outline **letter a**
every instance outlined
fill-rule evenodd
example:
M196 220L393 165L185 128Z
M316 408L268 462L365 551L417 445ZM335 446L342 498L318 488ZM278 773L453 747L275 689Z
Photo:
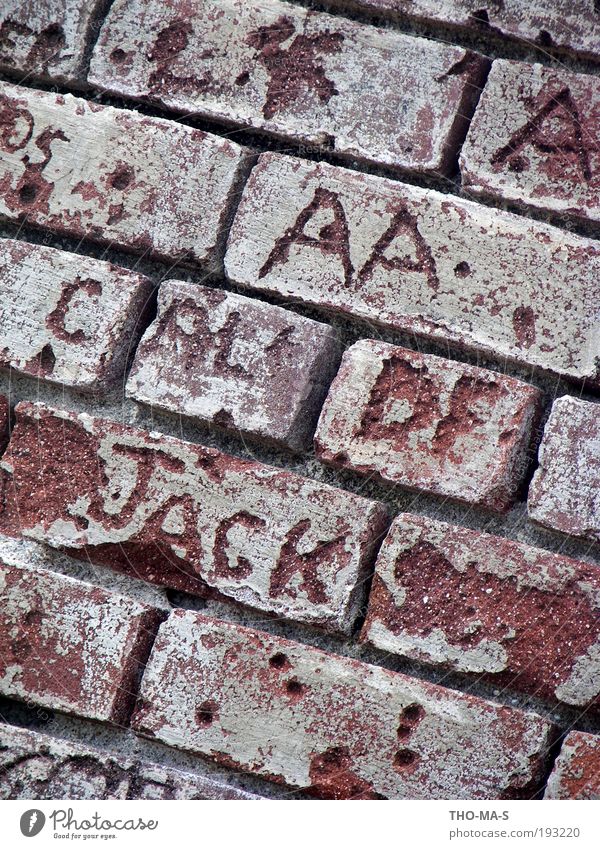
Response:
M564 88L556 95L551 97L539 111L517 131L512 136L507 144L496 151L491 160L492 164L503 164L507 161L515 167L519 160L518 154L528 144L541 153L550 154L560 153L574 155L584 180L589 181L592 177L589 156L589 152L585 144L577 108L568 88ZM540 132L543 125L548 119L560 117L570 130L569 135L565 137L560 134L554 140Z
M345 212L337 195L327 189L317 188L311 202L299 214L294 225L277 240L269 256L259 272L259 278L266 276L276 265L286 263L289 258L290 246L294 244L312 247L324 253L337 255L343 265L345 286L351 285L353 269L350 257L349 232ZM321 227L316 238L305 233L306 226L321 209L332 211L334 221Z
M435 262L430 248L418 229L417 220L404 206L395 213L389 226L375 244L369 257L358 274L361 282L373 273L374 268L379 264L389 271L393 270L414 272L421 273L425 275L431 288L435 291L439 286ZM387 258L384 253L398 236L405 236L414 246L416 259L411 259L409 255Z

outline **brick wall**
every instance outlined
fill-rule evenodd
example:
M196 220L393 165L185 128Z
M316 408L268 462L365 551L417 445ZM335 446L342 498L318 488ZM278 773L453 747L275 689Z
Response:
M598 798L600 768L600 217L600 29L593 2L494 4L389 0L310 2L99 2L5 3L0 24L0 798L223 798L433 799Z

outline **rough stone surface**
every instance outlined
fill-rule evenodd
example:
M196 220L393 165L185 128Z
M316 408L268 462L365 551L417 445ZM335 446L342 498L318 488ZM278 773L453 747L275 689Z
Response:
M230 212L230 203L237 190L245 154L242 148L223 139L171 121L146 117L132 111L104 107L72 96L30 90L0 82L0 216L26 221L75 238L87 238L121 248L147 252L166 259L198 261L218 268L225 226Z
M311 790L315 795L330 798L501 798L526 796L533 791L552 728L540 717L490 703L260 632L215 620L188 611L176 610L161 628L145 672L133 726L141 733L287 785Z
M508 508L515 499L529 464L528 452L532 427L538 415L542 392L528 384L493 372L371 340L360 340L345 352L340 369L330 389L315 433L315 447L318 458L337 467L348 468L420 491L424 491L501 511Z
M328 326L302 317L283 309L238 295L176 281L168 281L160 286L157 319L146 332L137 352L127 385L127 396L155 407L186 415L296 450L309 448L323 400L339 363L340 352L335 332Z
M144 328L144 315L153 286L147 278L102 261L18 241L0 240L0 366L79 389L95 391L123 377L127 363Z
M548 782L544 799L563 799L600 800L600 737L576 731L572 731L566 736Z
M206 0L198 5L184 0L171 0L167 6L159 0L117 0L111 8L94 51L89 79L92 84L124 96L143 99L181 112L257 129L352 157L419 172L448 171L453 164L488 64L483 57L462 48L408 36L277 2L248 3L244 0Z
M208 778L134 758L128 758L9 725L0 725L0 799L97 800L118 799L239 800L260 798L254 795Z
M597 243L531 220L443 194L336 167L265 153L249 178L230 235L226 257L226 273L234 283L362 319L392 329L405 331L522 364L534 366L571 378L597 378L600 301L600 249Z
M536 64L496 60L493 66L470 128L460 159L463 186L469 193L507 200L546 211L600 222L600 79L590 75L574 74Z
M123 723L127 721L135 696L137 677L151 645L161 614L156 610L131 599L58 574L39 569L24 569L0 563L0 694L26 702L100 721Z
M21 74L25 77L33 76L56 81L77 84L83 81L85 69L84 55L90 30L95 26L98 15L106 4L104 0L3 0L0 12L0 71Z
M539 465L533 477L528 496L528 511L531 518L545 526L565 533L600 541L600 405L567 396L555 400L545 429L539 452Z
M410 18L427 23L433 22L463 28L486 35L505 36L524 42L528 47L539 46L545 52L545 48L554 47L592 58L600 59L600 22L596 0L500 0L406 0L329 0L330 4L345 10L361 9L404 19Z
M3 452L8 442L10 418L10 408L8 400L5 396L0 395L0 453Z
M10 532L37 539L152 582L204 595L209 587L239 602L286 617L345 632L351 628L364 598L364 583L372 562L372 550L387 525L387 510L383 505L308 479L156 433L149 433L82 414L50 409L41 404L24 403L16 406L17 422L3 460L6 509L0 523Z
M384 651L488 678L492 682L547 699L596 710L600 709L600 572L599 568L501 538L405 513L396 519L379 553L362 638Z

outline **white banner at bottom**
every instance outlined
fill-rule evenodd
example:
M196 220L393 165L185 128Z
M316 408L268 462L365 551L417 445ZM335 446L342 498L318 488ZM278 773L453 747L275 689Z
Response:
M386 849L413 846L417 849L452 847L549 847L596 849L600 846L600 802L588 801L484 802L446 801L331 802L311 801L60 801L6 801L0 803L0 831L3 845L10 848L23 846L110 845L116 849L164 847L173 844L179 849L206 845L217 848L239 846L245 849L282 849L334 847L374 849L380 845Z

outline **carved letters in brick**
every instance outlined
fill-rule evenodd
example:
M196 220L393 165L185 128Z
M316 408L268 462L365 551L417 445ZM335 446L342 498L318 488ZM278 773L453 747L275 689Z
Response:
M39 539L159 584L202 594L211 588L255 607L342 630L350 628L360 607L362 580L370 562L373 544L388 524L384 506L287 472L230 457L217 451L81 415L52 410L42 405L17 405L17 424L2 466L8 479L5 491L7 507L2 518L2 530Z
M405 205L399 205L382 235L375 241L366 261L358 270L354 268L351 257L350 229L340 194L318 186L311 201L299 214L294 224L279 237L259 272L259 279L266 277L275 267L287 263L293 245L315 249L324 254L337 256L342 265L345 285L350 288L354 283L360 285L371 276L378 265L389 271L424 273L430 286L435 292L439 285L435 261L431 249L420 232L416 218ZM398 240L403 240L401 244L393 245ZM310 232L311 224L316 236Z

